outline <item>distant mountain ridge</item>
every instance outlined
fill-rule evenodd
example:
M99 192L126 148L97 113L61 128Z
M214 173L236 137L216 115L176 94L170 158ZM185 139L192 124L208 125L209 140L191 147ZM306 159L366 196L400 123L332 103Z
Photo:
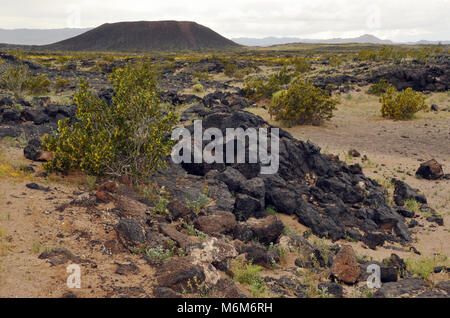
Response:
M141 21L137 22L131 22L107 23L75 37L49 45L42 46L43 49L71 51L144 51L191 50L220 49L235 48L241 46L210 29L194 22L182 21Z
M232 38L233 41L239 44L247 46L269 46L289 44L297 43L320 44L348 44L352 43L361 44L383 44L387 45L392 44L418 44L436 44L440 43L445 44L450 44L450 41L428 41L424 40L416 42L394 42L390 40L386 39L381 39L375 36L368 34L367 34L354 38L344 38L322 39L304 39L293 37L277 37L255 38L248 38L244 37L238 38Z
M91 30L91 28L64 28L60 29L16 29L10 30L4 29L0 29L0 43L8 44L23 45L45 45L65 40L69 38L74 37Z

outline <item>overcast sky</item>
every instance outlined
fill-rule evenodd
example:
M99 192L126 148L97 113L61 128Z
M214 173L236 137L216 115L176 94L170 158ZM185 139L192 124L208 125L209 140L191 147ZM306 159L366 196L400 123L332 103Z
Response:
M450 40L450 0L276 0L229 0L225 1L203 0L89 0L14 0L0 0L0 28L8 29L19 28L41 28L94 27L107 22L146 20L175 20L194 21L209 27L227 37L265 37L269 36L311 38L354 37L367 33L397 41L428 40Z

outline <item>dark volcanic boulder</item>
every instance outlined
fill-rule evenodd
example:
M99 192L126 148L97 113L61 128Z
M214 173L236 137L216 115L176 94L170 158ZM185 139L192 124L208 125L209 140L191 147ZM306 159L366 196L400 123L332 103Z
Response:
M20 114L21 113L17 110L13 109L5 109L2 114L3 122L17 122L21 121Z
M194 223L195 227L199 230L205 233L210 235L219 234L223 234L228 233L233 231L236 225L236 219L235 215L229 212L219 211L211 215L206 216L202 216L196 219Z
M235 192L240 190L241 186L246 180L246 178L237 170L231 167L227 167L225 170L216 177L219 180L223 181L228 187L230 191L234 191Z
M275 216L271 215L263 219L250 218L246 223L254 233L260 242L266 244L275 243L284 230L284 226L282 222Z
M395 186L394 195L394 200L397 206L404 206L405 200L411 199L421 203L426 204L427 200L424 195L420 194L419 194L418 190L414 189L404 182L400 180L393 179L393 182Z
M50 121L49 120L48 116L42 111L40 110L36 110L28 109L23 111L22 110L21 116L27 121L31 121L35 124L37 125L41 125Z
M200 266L192 264L188 259L184 258L177 260L169 260L160 267L156 273L157 280L159 287L169 288L179 293L188 292L196 292L205 279L205 274L203 268Z
M401 280L397 282L391 282L383 284L381 288L375 293L375 297L382 298L394 297L405 296L410 297L416 295L421 292L425 290L427 286L425 282L421 279L417 278L411 278L409 279Z
M422 163L416 173L416 175L425 179L431 180L435 180L440 179L444 175L442 167L443 166L436 161L436 160L432 159L432 160Z
M238 194L236 197L235 210L235 214L239 220L247 220L252 217L260 218L266 216L264 209L264 206L262 206L261 201L248 195L242 194Z
M24 154L25 158L26 158L33 161L37 161L37 160L41 154L41 151L42 143L40 139L33 139L29 141L27 145L24 149Z
M143 229L137 221L131 220L121 220L115 228L118 235L119 239L125 247L134 246L144 243L146 239Z
M10 107L14 105L14 103L11 99L7 97L4 97L0 99L0 106L8 106Z
M318 285L318 289L334 297L338 298L342 298L343 296L343 288L340 284L334 283L321 283Z

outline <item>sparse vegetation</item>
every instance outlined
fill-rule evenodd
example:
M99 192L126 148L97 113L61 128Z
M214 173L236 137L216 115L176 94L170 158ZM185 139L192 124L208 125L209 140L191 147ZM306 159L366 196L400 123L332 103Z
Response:
M429 106L425 103L425 98L422 93L414 91L413 89L409 88L401 92L397 92L395 88L391 85L386 89L386 93L381 96L380 101L382 104L381 112L383 117L387 117L392 119L401 120L405 120L413 118L414 114L420 111L429 111Z
M293 60L294 68L295 66L295 71L300 74L308 72L311 68L311 64L309 60L303 57L298 57Z
M60 76L58 76L54 84L54 87L56 91L62 91L69 87L70 85L70 83L68 79L65 79Z
M78 106L77 111L78 122L72 123L68 120L59 122L59 135L49 137L44 139L44 147L54 153L54 160L46 164L46 168L50 170L57 170L80 169L94 175L109 175L116 176L127 175L137 177L145 177L157 167L162 165L161 158L169 153L172 143L166 136L173 129L178 117L170 110L167 115L161 116L161 109L157 93L157 76L147 64L127 65L124 69L118 69L112 74L111 78L116 94L113 99L113 105L109 106L93 94L86 82L81 81L79 90L74 98Z
M207 195L203 193L199 193L198 198L194 200L190 200L188 197L186 200L186 207L192 211L193 213L197 214L205 207L210 203L210 199Z
M157 246L159 247L145 249L145 255L152 260L161 261L167 260L168 259L174 256L173 252L174 251L165 249L161 246Z
M17 66L12 66L6 67L4 71L0 75L0 86L10 91L14 94L15 98L22 98L23 94L27 87L27 83L30 78L30 74L28 68L24 65L19 65Z
M202 93L204 92L204 88L202 84L196 84L192 86L194 87L193 88L194 92L198 93Z
M195 228L194 226L189 224L183 220L181 222L182 227L186 230L187 234L191 236L195 236L202 240L205 240L209 238L210 237L206 234L196 229Z
M420 206L418 202L416 200L412 199L407 199L406 201L405 199L405 204L407 208L407 209L416 214L420 212Z
M269 110L270 115L275 117L276 120L281 122L289 127L296 125L308 124L319 125L325 120L331 119L333 115L333 111L338 103L336 99L330 96L321 89L314 86L311 82L298 78L294 82L288 90L281 91L274 95Z
M438 266L447 262L448 258L447 256L440 254L433 257L423 257L419 259L414 260L410 259L406 259L405 262L407 266L408 271L409 271L415 276L427 280L429 280L434 271L434 268Z
M367 92L369 94L379 96L386 93L388 88L390 87L390 83L388 83L386 79L379 79L381 80L377 83L371 85Z
M250 262L248 263L244 260L239 258L232 261L233 265L232 271L234 280L244 285L248 285L253 297L259 298L267 295L267 287L264 281L259 274L262 270L262 266L254 265Z
M30 76L25 83L25 86L28 92L32 95L40 95L48 93L50 90L51 83L49 79L45 76L41 74L39 74L35 76Z

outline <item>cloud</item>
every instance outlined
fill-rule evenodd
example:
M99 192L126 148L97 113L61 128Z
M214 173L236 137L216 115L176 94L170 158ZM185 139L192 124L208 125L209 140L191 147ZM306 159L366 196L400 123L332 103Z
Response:
M246 36L251 37L280 36L294 36L304 38L321 38L355 36L367 33L395 40L417 40L421 39L438 40L450 40L450 20L448 16L450 0L440 0L427 1L419 0L316 0L312 1L296 0L229 0L225 2L206 0L167 0L163 1L145 0L111 0L107 1L93 0L75 0L67 1L45 0L23 0L19 2L9 1L3 4L0 14L0 28L56 28L77 26L82 27L93 27L108 22L147 20L190 20L203 24L228 37Z

